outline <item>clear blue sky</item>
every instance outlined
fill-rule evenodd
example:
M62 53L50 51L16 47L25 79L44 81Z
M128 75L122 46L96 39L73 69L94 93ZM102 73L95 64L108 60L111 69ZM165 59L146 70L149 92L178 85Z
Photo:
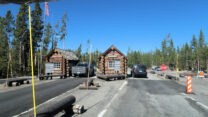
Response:
M97 48L102 51L105 51L109 46L114 45L123 52L126 53L129 47L133 50L140 50L144 52L150 51L155 49L156 47L160 48L161 42L165 36L169 33L171 33L171 37L173 38L175 45L181 46L183 44L188 41L189 43L194 33L198 39L200 28L204 31L206 42L208 38L208 0L63 0L58 2L49 2L50 17L47 18L47 22L56 23L56 20L60 19L66 10L69 17L68 32L66 43L66 48L75 49L79 46L80 42L83 46L83 51L87 50L86 49L86 43L89 38L92 43L93 49ZM9 8L16 17L16 15L20 6L11 4L12 5L6 5L0 6L0 16L4 16L6 12ZM62 48L62 42L59 43L59 48ZM44 8L44 4L41 4L41 7Z

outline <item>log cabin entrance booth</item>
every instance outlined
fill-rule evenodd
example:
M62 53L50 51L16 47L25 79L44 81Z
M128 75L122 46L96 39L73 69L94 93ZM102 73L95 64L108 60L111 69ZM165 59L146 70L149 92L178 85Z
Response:
M58 49L56 48L52 50L45 56L44 61L45 59L45 74L61 75L70 76L71 76L71 70L72 66L76 65L79 61L78 57L73 53L74 52Z
M109 48L98 58L99 70L98 78L101 78L106 80L115 79L124 79L126 74L127 74L127 57L120 51L114 46L112 46Z

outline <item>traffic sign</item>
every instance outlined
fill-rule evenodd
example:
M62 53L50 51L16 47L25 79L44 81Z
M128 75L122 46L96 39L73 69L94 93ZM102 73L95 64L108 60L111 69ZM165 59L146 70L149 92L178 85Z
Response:
M197 77L200 78L204 78L204 72L202 71L198 71L198 73Z
M167 66L163 64L164 65L160 65L162 66L160 67L162 71L166 71L167 70Z

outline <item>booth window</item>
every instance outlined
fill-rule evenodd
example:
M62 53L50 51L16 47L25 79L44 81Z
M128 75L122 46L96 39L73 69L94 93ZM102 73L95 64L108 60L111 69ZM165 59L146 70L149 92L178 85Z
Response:
M54 68L57 69L61 69L61 65L60 62L54 62Z
M109 61L109 64L108 68L112 68L111 69L115 67L115 61Z

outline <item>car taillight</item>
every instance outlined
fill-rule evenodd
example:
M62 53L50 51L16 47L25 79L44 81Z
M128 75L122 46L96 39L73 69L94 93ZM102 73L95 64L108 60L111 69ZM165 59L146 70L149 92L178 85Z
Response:
M136 72L136 69L134 69L134 72Z

